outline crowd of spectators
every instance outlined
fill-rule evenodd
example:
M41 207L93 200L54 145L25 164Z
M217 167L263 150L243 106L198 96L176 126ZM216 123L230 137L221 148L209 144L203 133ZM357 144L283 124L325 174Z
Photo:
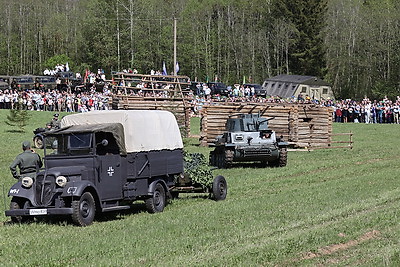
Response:
M44 72L45 75L51 75L57 77L56 83L52 88L48 85L44 86L36 82L33 86L28 89L23 90L18 86L12 84L16 82L14 79L8 88L4 87L0 89L0 109L21 109L41 111L74 112L86 112L92 110L108 110L112 93L110 84L105 81L105 74L103 69L98 69L96 74L87 69L83 80L81 80L81 74L77 72L73 77L82 83L72 84L69 76L64 78L67 82L66 86L61 86L60 81L59 73L69 71L68 63L66 64L57 64L53 70L46 69Z
M41 111L74 112L86 112L92 110L109 110L109 100L111 96L111 92L106 86L102 93L94 91L94 89L86 92L73 93L56 89L50 90L11 90L0 91L0 109L21 109Z
M334 106L334 117L336 122L340 122L347 123L345 122L364 123L389 123L399 124L400 102L400 97L398 96L395 101L390 100L385 97L385 98L379 101L377 100L372 100L372 101L367 98L360 101L355 101L349 99L335 102Z

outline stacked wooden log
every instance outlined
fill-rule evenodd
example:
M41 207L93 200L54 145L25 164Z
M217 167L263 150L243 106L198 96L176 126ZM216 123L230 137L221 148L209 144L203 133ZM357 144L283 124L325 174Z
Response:
M206 146L214 142L217 136L221 134L225 131L227 118L235 114L242 113L247 114L259 112L262 117L271 118L275 118L268 122L270 128L276 132L277 136L283 136L284 140L287 141L295 147L308 147L325 146L331 142L332 126L332 108L322 107L310 104L302 104L248 103L231 103L219 102L203 106L201 113L201 135L200 137L201 145Z

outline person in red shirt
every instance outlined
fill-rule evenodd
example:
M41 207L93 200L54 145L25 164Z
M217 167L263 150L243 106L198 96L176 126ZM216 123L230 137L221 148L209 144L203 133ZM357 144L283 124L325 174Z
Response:
M342 111L340 107L341 106L337 107L335 112L336 120L334 121L338 122L342 122Z

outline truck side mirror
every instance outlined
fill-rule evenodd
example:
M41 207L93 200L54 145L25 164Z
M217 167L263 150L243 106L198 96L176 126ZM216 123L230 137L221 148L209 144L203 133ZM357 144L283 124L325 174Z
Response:
M108 145L108 140L107 139L103 139L101 142L101 145L105 147L106 146Z

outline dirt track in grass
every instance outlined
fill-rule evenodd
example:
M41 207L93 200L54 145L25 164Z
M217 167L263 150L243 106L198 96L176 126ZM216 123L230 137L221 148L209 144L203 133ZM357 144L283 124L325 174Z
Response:
M334 244L321 248L318 249L318 252L308 252L299 260L306 260L315 258L320 257L326 255L330 255L338 251L346 250L352 247L354 247L361 243L365 242L369 240L377 238L380 236L380 232L376 230L374 230L364 234L358 238L354 240L349 240L348 242L344 243ZM339 236L344 236L344 234L340 232Z

